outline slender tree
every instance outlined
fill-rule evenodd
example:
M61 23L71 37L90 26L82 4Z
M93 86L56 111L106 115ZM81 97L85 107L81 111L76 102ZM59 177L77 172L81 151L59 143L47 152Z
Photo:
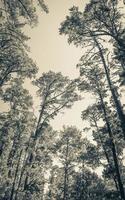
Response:
M67 78L68 77L63 77L61 73L55 73L51 71L47 73L43 73L43 76L42 76L33 83L38 87L38 93L40 97L41 102L40 105L40 110L38 118L34 132L31 139L31 143L32 147L27 150L27 157L25 163L26 167L28 164L31 168L33 163L35 158L35 153L39 140L42 135L44 127L45 127L49 124L50 120L54 118L62 109L66 108L70 108L73 104L73 103L79 99L77 93L75 92L77 84L77 80L72 81ZM28 181L28 175L30 172L29 170L27 171L26 180L24 185L24 189L26 188L25 185L27 185Z
M86 19L83 14L84 13L79 12L77 7L74 7L70 9L70 17L67 17L66 21L63 22L61 27L60 30L61 35L62 33L68 35L68 39L69 43L73 42L76 45L87 46L91 47L89 49L90 53L93 49L95 50L94 54L95 56L93 57L92 55L92 59L94 62L98 59L99 59L99 63L102 67L103 68L111 94L116 108L117 113L121 122L121 126L123 131L123 136L125 132L125 125L124 127L125 121L125 117L120 99L119 98L118 91L112 80L112 78L109 69L110 69L110 65L107 64L106 60L107 54L105 54L105 48L103 48L103 44L99 42L98 35L95 35L94 30L87 24L86 23ZM97 50L97 55L96 53Z

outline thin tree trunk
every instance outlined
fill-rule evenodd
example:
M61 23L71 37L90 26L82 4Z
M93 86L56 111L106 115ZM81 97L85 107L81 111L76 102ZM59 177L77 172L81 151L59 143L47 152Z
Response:
M85 181L86 181L84 169L85 169L84 161L83 159L82 167L82 171L81 182L81 186L80 191L79 200L83 200L86 199L87 200L87 191L85 191Z
M109 157L105 146L100 135L99 136L99 137L103 151L104 151L105 157L110 168L111 167L113 166L111 165ZM117 192L119 190L117 181L115 176L112 174L113 181L114 181ZM98 125L95 118L94 113L93 116L93 120L95 124L95 126L97 130L98 134L100 132L98 126Z
M63 200L68 200L68 161L69 147L69 140L67 137L67 141L65 142L67 142L66 151L65 163L64 172L64 187Z
M54 173L52 169L50 180L49 190L48 195L50 200L54 199L52 197L52 188L54 181Z
M15 199L13 200L17 200L17 198L19 190L22 180L25 170L27 164L26 159L27 161L27 153L28 147L27 147L25 151L24 161L23 162L20 175L18 184L17 189L15 195ZM28 145L29 146L30 141L30 137L29 140Z
M13 159L17 151L17 143L19 143L22 131L21 132L19 124L17 121L17 131L19 131L14 134L14 138L11 150L10 149L9 155L7 160L7 164L8 168L10 168L8 175L8 177L9 177L11 173L11 169L13 164Z
M108 85L110 89L114 103L115 103L116 110L119 117L119 119L121 123L121 127L123 132L124 138L125 140L125 115L122 108L121 103L117 96L116 91L116 89L115 89L113 84L111 80L108 72L108 68L106 62L101 48L99 43L96 38L92 36L94 41L95 41L96 44L99 51L100 57L102 61L105 72L105 74L107 79Z
M110 140L111 147L113 156L113 159L115 167L117 178L117 180L118 182L120 195L122 200L125 200L125 195L124 188L122 180L120 173L119 164L117 156L115 144L113 138L113 136L109 121L108 120L106 109L103 99L102 95L101 94L100 92L99 95L102 106L104 114L104 118L106 123L107 128Z
M10 200L13 200L14 195L15 191L16 180L19 169L19 167L21 159L22 154L22 150L21 149L20 153L17 165L14 178L13 182L10 196Z

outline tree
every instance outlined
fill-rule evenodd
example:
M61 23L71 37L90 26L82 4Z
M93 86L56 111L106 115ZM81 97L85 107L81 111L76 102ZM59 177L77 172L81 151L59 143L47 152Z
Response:
M109 43L110 41L110 51L113 45L115 55L114 58L117 58L121 63L121 70L124 74L124 51L125 47L124 42L124 28L122 25L122 15L120 12L119 3L118 5L116 1L109 0L111 1L105 0L98 1L91 0L86 6L84 12L79 12L79 16L81 19L80 25L78 22L78 15L74 15L72 19L74 18L74 22L78 23L81 27L78 33L79 35L79 39L82 38L83 33L83 31L85 36L85 33L89 40L91 40L90 33L89 35L89 30L93 31L93 36L98 37L99 41L103 41ZM78 12L78 8L74 7L70 10L73 11L73 9L77 12ZM89 28L84 31L85 27L89 27ZM76 29L77 31L77 25L76 27L75 31ZM79 42L80 44L80 39Z
M34 128L36 119L32 112L32 108L33 104L32 99L28 92L23 85L26 78L34 78L38 70L35 63L31 59L28 54L29 49L26 43L29 38L23 33L22 28L27 24L32 26L36 25L37 21L37 10L38 4L44 11L48 12L48 9L45 4L43 0L33 1L28 0L24 1L20 0L12 1L5 0L0 2L0 48L0 63L1 67L0 72L0 97L3 102L7 104L8 108L8 111L0 114L1 121L0 128L0 136L1 140L0 145L0 156L1 170L3 173L1 177L1 183L3 183L1 187L1 191L0 198L5 199L16 199L20 183L20 179L22 174L22 167L27 155L27 150L29 147L30 142L33 128Z
M27 90L23 88L22 84L23 80L21 79L16 78L11 81L9 87L7 87L2 96L2 100L7 103L10 104L10 109L7 113L1 114L2 123L1 124L1 135L0 133L1 141L0 147L1 164L1 168L4 172L1 178L2 178L1 183L5 178L5 184L6 186L3 191L2 195L3 195L5 191L5 197L7 193L7 198L9 198L8 195L13 194L16 186L16 183L18 179L22 159L24 155L25 149L31 133L32 128L34 127L35 119L30 109L32 108L32 99Z
M87 4L85 10L84 15L88 22L87 22L91 28L94 28L94 32L96 36L106 36L111 40L109 40L112 46L113 45L114 52L115 54L114 58L116 58L121 64L121 71L124 75L125 66L124 55L125 51L124 34L124 28L121 23L122 21L122 15L120 12L120 6L117 1L111 1L103 0L101 1L95 1L97 2L92 1L91 0L89 4ZM89 16L88 13L91 13Z
M109 141L109 137L104 127L100 121L102 118L102 113L100 113L99 105L97 104L93 104L93 105L88 107L87 109L82 112L82 119L84 120L88 120L90 123L90 125L93 130L93 137L97 144L98 152L100 156L100 160L102 160L103 161L99 163L103 166L104 170L103 168L104 172L106 169L108 173L107 176L108 180L113 180L114 184L112 182L110 183L116 187L116 190L120 190L118 188L117 176L116 173L113 159L111 146ZM115 145L117 150L117 156L120 157L122 153L124 146L123 141L119 140L117 140L117 134L118 128L116 128L116 130L113 128L113 136L115 141ZM112 111L106 110L108 111L108 116L110 119L110 125L113 120L116 124L116 122L109 114ZM120 164L120 170L121 168L121 162ZM114 123L113 126L110 127L114 127ZM120 146L119 144L120 142ZM109 173L108 171L109 169ZM116 132L116 135L115 133Z
M117 154L116 147L114 141L114 133L111 124L107 109L106 103L105 103L104 99L106 96L105 88L104 87L104 83L101 81L103 73L101 73L101 69L100 71L97 67L92 67L93 71L91 71L91 66L90 69L90 73L84 74L86 73L83 73L83 76L87 76L87 80L90 81L87 88L84 88L84 83L85 81L81 84L81 88L82 90L86 89L91 91L91 89L93 93L98 95L98 102L97 107L99 110L100 113L102 110L102 117L104 121L106 126L105 129L108 133L109 140L111 149L116 172L117 176L117 180L119 185L119 189L121 194L121 198L125 199L124 194L124 190L122 181L120 173L119 163ZM83 72L84 72L84 68L83 67Z
M32 169L30 165L26 165L23 172L20 177L20 181L18 182L18 186L14 200L21 199L26 199L30 198L35 200L36 199L40 199L38 198L44 199L45 194L45 190L47 183L47 178L49 173L49 169L50 169L53 163L53 149L56 137L57 137L57 132L53 130L51 126L49 126L45 128L43 133L40 139L35 152L35 158L33 162L32 163ZM29 182L25 183L26 179L26 175L28 170L30 170L30 172L28 177L28 181ZM29 147L32 148L32 146Z
M73 169L77 160L77 156L79 148L79 142L81 137L81 133L74 127L65 127L64 126L63 131L60 132L60 138L58 143L57 144L57 148L59 148L59 160L60 160L62 164L63 175L62 192L62 196L59 198L65 200L66 200L70 199L71 191L70 192L71 177Z
M1 28L0 45L1 43L0 58L1 67L0 72L0 87L1 87L6 84L11 80L13 76L20 76L28 78L30 78L34 77L38 70L35 63L32 60L29 56L26 49L26 45L25 42L27 41L28 37L27 37L21 32L19 28L14 28L11 24L5 23Z
M47 195L47 200L63 199L77 199L80 194L78 194L77 198L75 195L75 191L74 187L78 185L76 185L77 176L81 171L87 173L83 170L85 170L85 166L92 166L92 163L96 163L97 159L97 153L95 153L95 157L93 156L96 148L95 145L91 144L87 139L82 138L82 132L79 131L76 127L72 126L65 127L64 125L62 132L61 130L59 134L56 142L54 146L55 146L55 153L56 151L55 157L57 161L58 164L52 167L50 171L49 185L49 189ZM83 198L82 194L81 193L81 198ZM80 186L83 187L83 185ZM96 162L95 160L96 157Z
M121 198L125 199L124 198L124 191L120 173L119 164L116 148L114 141L114 134L110 123L110 119L108 113L106 103L104 99L105 98L107 97L106 92L104 85L103 74L104 72L97 67L92 65L91 67L91 64L87 70L83 67L81 67L81 75L83 79L83 83L81 80L80 89L83 90L91 91L95 94L98 95L98 102L97 107L99 110L100 113L102 110L102 115L99 116L102 117L106 125L105 130L108 134L109 139L108 139L110 142L111 152L112 150L113 161L114 163L117 176L117 180L119 185L119 190L123 190L119 192L121 192ZM85 113L86 115L86 112Z
M71 199L76 200L89 200L93 199L96 200L105 199L105 194L106 194L108 190L105 186L103 180L101 180L96 173L92 172L89 170L85 168L81 170L83 171L77 172L75 174L75 181L73 185L72 186L72 192Z
M86 24L86 20L87 20L82 12L79 12L77 7L74 7L70 9L70 17L66 17L68 18L63 22L61 27L60 29L60 33L63 34L68 35L68 39L69 43L73 42L77 47L78 45L85 46L89 46L89 53L90 51L90 54L93 49L95 51L92 57L92 59L95 63L98 58L98 62L104 70L104 73L107 80L108 86L112 96L116 109L118 115L121 122L121 126L123 131L123 136L125 132L125 125L124 127L125 121L125 117L120 99L119 98L119 94L117 88L113 82L112 80L113 78L111 75L110 67L109 62L107 64L106 57L108 56L106 53L105 48L103 48L103 44L102 43L100 44L98 35L95 35L94 31L89 24Z
M4 2L1 0L1 14L5 17L7 21L11 21L15 26L17 26L21 24L25 25L27 23L31 25L35 25L37 22L38 16L37 12L37 8L39 5L41 9L47 13L48 13L48 9L44 2L44 0L38 0L34 1L28 0L22 1L24 0L15 0L17 1L12 0L11 3L9 0L5 0ZM22 22L23 20L23 24Z
M0 35L0 45L1 49L0 54L0 62L1 66L0 73L0 87L1 87L13 77L13 75L21 75L25 77L32 77L36 74L38 70L35 63L32 60L29 56L27 51L28 49L26 42L29 38L23 33L22 29L26 24L35 25L37 24L37 17L38 19L37 11L37 7L39 6L46 12L48 12L48 9L44 2L44 0L35 0L37 1L27 0L24 1L20 0L12 0L11 2L7 0L3 1L1 0L0 3L1 3L0 10L1 14L0 16L1 20Z
M39 140L44 132L44 128L47 127L51 119L53 119L62 109L71 107L75 101L77 101L79 98L76 92L77 80L72 81L67 78L69 77L63 77L61 73L55 73L51 71L47 72L49 73L43 73L43 74L40 78L33 82L38 88L38 94L40 98L40 109L38 119L33 133L31 138L31 142L29 143L29 147L27 150L26 154L27 154L25 162L25 166L29 165L31 169L32 167L32 163L34 162L36 149L37 149L37 145L39 144ZM28 178L30 171L29 169L26 174L26 180L24 186L26 189L25 185L29 184L28 183ZM31 144L32 148L29 148Z

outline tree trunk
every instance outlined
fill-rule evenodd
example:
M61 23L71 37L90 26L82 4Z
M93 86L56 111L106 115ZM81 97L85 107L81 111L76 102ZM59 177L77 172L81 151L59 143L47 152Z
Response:
M18 183L17 189L15 193L15 199L13 200L17 200L17 198L19 190L22 180L25 170L27 163L26 164L27 156L27 150L26 148L25 153L24 160L22 166L20 175Z
M22 150L21 149L20 153L17 165L14 178L13 182L10 196L10 200L13 200L15 190L16 180L18 172L21 159L22 154Z
M115 88L114 87L114 86L111 80L107 69L108 69L103 53L99 43L96 38L92 36L94 41L95 41L96 44L99 51L100 57L102 61L105 72L106 77L107 79L108 85L110 89L112 96L116 109L119 119L121 123L121 127L123 132L124 140L125 138L125 115L122 108L120 100L118 98L116 93L117 93Z
M63 200L68 200L68 161L69 147L69 140L67 137L67 140L66 143L67 141L66 150L65 164L64 169L64 187Z
M106 123L107 129L109 135L111 147L113 156L113 159L115 167L117 178L119 189L120 195L122 200L125 200L125 196L124 187L122 181L121 174L120 176L119 162L117 156L117 154L115 144L113 138L113 136L109 121L108 120L106 108L104 103L103 98L100 92L99 95L102 106L104 115L104 118Z
M101 143L102 148L104 152L105 157L110 168L111 167L112 169L112 166L110 162L110 159L105 146L103 141L102 140L101 136L99 134L99 138ZM117 181L116 177L112 174L112 179L113 179L117 192L119 190ZM97 122L93 113L93 120L95 124L95 126L97 130L98 134L100 132L98 126Z

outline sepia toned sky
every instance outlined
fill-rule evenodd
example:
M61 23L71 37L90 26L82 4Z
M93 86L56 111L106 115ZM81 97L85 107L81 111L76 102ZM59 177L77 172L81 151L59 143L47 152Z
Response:
M36 60L40 70L40 73L44 71L47 71L51 69L55 71L62 71L63 74L71 76L72 78L77 77L78 73L75 68L75 66L78 62L79 59L82 54L82 50L79 48L77 48L73 45L68 45L67 41L65 36L60 36L58 30L60 26L60 23L65 20L65 16L69 13L69 8L70 8L74 5L79 6L79 7L84 9L85 2L89 1L87 0L61 0L63 1L57 0L46 0L46 4L48 5L49 9L49 14L44 13L40 14L39 15L39 21L38 26L32 29L30 27L26 29L28 36L32 37L29 43L29 44L31 48L31 54L34 60Z

